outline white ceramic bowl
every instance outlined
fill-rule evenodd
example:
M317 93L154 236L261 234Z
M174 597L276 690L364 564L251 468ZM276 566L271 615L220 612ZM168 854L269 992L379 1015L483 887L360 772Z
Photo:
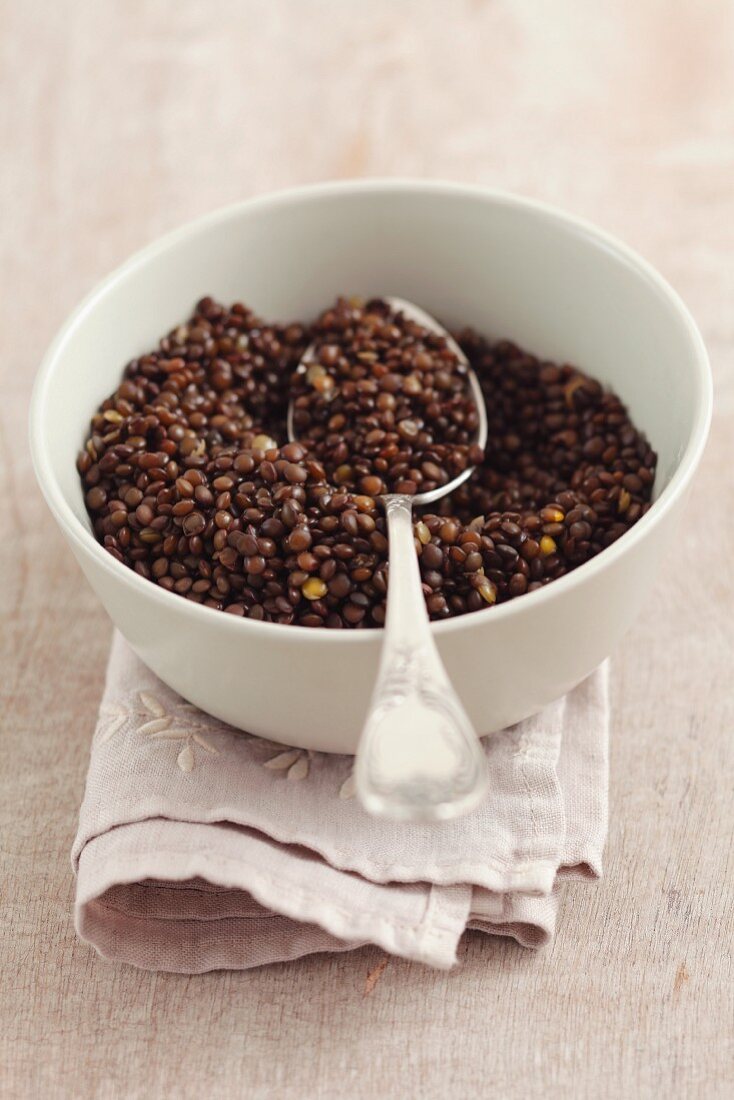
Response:
M93 408L117 386L123 366L187 316L195 302L206 293L228 302L240 298L269 319L310 319L339 293L401 296L421 305L448 325L469 325L496 337L508 337L544 357L573 363L617 390L659 454L655 505L632 530L598 557L545 588L498 607L433 625L440 653L477 729L487 734L534 712L578 683L614 649L652 586L708 433L712 395L706 352L694 322L675 292L646 262L603 232L546 206L482 188L430 182L368 181L303 188L249 201L206 216L144 249L98 286L63 326L41 366L32 401L31 440L36 474L47 501L89 581L113 620L139 655L167 684L204 709L233 725L287 744L348 753L356 747L376 672L382 633L317 631L235 618L189 602L148 582L107 555L91 534L74 462Z

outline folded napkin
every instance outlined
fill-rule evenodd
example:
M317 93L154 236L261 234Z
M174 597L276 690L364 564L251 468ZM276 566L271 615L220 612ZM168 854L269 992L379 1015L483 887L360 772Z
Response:
M492 787L486 801L465 819L433 825L394 824L369 818L353 796L352 758L290 749L232 729L187 703L159 681L117 634L113 643L73 855L77 875L76 920L77 932L104 956L149 969L193 973L222 968L241 969L322 951L345 951L370 942L395 955L441 967L451 966L466 928L512 937L526 947L538 947L553 937L560 888L565 878L598 878L607 823L607 675L605 665L563 699L536 716L484 740Z

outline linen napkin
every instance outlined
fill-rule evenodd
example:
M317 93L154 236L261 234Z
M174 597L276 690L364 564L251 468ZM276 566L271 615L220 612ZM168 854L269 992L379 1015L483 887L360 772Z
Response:
M608 707L606 665L542 713L483 740L492 785L484 803L462 820L430 825L391 823L369 818L353 795L352 758L291 749L232 729L189 704L160 682L116 633L113 644L72 858L77 877L75 918L78 933L103 956L153 970L195 973L222 968L242 969L324 951L342 951L373 943L393 954L441 968L455 964L459 941L467 928L512 937L526 947L541 947L554 935L560 889L565 879L599 877L607 820Z

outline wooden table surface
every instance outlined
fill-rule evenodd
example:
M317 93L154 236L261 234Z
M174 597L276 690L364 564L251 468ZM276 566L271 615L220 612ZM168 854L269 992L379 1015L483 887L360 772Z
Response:
M0 1095L4 1097L210 1097L465 1096L724 1097L734 1086L732 701L734 496L730 454L734 435L734 8L731 2L658 0L411 2L332 0L55 0L0 0L0 187L2 191L0 573L2 696ZM149 974L102 962L73 936L70 854L111 627L64 545L35 487L26 442L27 400L38 361L61 320L98 278L161 232L221 204L296 182L376 174L442 177L498 185L557 203L603 225L642 251L679 289L702 327L717 378L713 431L684 524L636 625L614 656L611 821L604 882L567 892L554 945L540 954L478 935L466 937L460 969L446 975L394 960L366 980L384 958L376 949L244 972L190 977Z

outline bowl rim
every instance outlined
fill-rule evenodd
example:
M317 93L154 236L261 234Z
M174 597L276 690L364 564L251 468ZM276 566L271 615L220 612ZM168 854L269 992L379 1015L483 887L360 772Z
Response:
M180 613L188 613L213 627L212 615L216 615L223 632L253 631L255 636L270 633L286 644L309 640L325 645L370 645L380 638L379 630L290 630L281 625L230 615L196 603L151 583L107 553L67 503L46 448L43 428L50 382L69 339L100 300L139 268L177 244L247 210L254 212L353 194L415 193L478 200L518 209L541 220L549 220L610 253L643 276L681 320L690 343L696 387L696 406L690 435L669 482L644 516L605 551L547 586L492 608L491 620L480 614L463 615L431 623L431 629L439 637L458 631L470 631L511 616L530 613L542 603L560 599L575 586L585 583L629 553L665 516L688 487L706 443L712 415L713 387L709 360L700 330L677 292L649 262L618 239L590 222L544 202L492 187L448 181L387 177L323 182L279 190L229 204L190 221L153 240L96 283L60 327L44 355L35 380L29 410L30 451L36 477L50 511L73 546L95 558L100 568L142 595Z

